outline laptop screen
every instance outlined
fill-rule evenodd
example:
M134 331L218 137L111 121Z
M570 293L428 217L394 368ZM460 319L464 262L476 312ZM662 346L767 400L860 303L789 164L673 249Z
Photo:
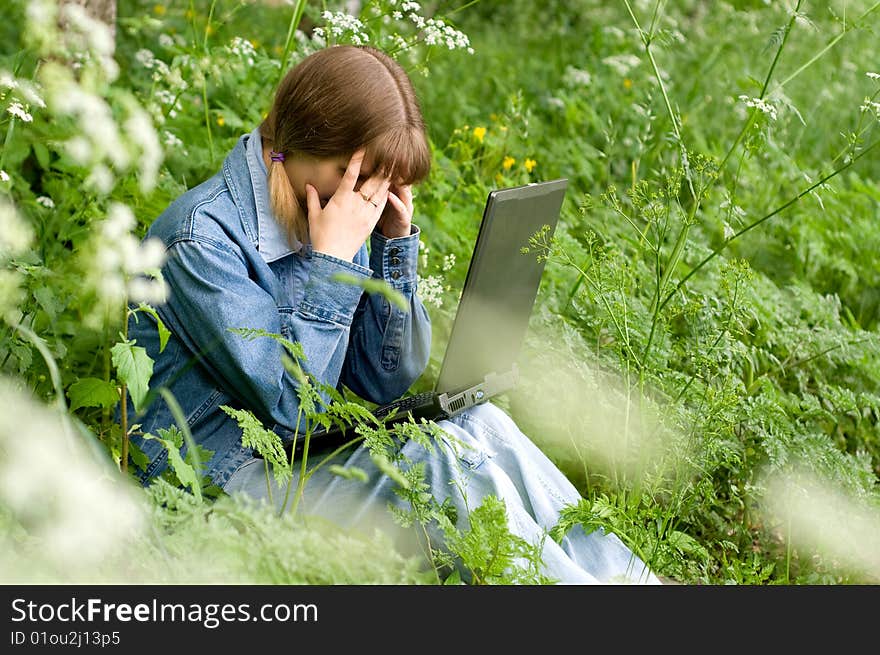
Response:
M478 235L435 389L439 393L459 391L483 382L485 376L494 373L500 375L510 372L519 356L539 287L545 263L538 262L536 252L521 254L521 249L529 245L529 239L545 225L549 225L552 234L558 220L567 184L566 178L492 191L488 197Z

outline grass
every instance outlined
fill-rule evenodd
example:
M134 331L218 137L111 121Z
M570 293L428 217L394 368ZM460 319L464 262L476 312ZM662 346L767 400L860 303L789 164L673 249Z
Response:
M434 148L434 169L415 197L424 243L420 274L432 293L435 356L413 390L427 389L436 374L486 195L491 188L567 176L570 188L556 235L529 243L530 255L547 257L546 273L526 344L521 387L498 401L575 482L585 498L563 521L613 529L664 577L685 584L844 584L877 581L880 567L870 553L879 531L877 482L880 469L880 354L877 331L880 312L877 217L880 206L877 103L880 87L871 55L880 25L880 5L870 2L733 3L580 2L431 4L468 36L474 51L413 48L399 54L417 85ZM159 130L166 154L155 187L144 192L135 173L120 174L111 196L134 207L140 232L179 192L212 174L237 137L259 120L270 102L280 58L304 46L291 44L292 8L224 2L187 4L119 3L118 86L165 119ZM85 173L36 145L69 136L58 123L14 124L8 119L2 165L14 178L8 194L36 231L37 249L16 263L25 297L14 304L31 339L9 331L0 342L2 370L48 401L82 377L111 377L105 353L114 343L116 315L83 325L92 303L78 287L68 253L84 243L107 199L92 193L85 207L68 200ZM113 452L119 436L99 405L70 412ZM147 47L191 83L173 102L174 85L138 58ZM267 561L244 574L274 581L300 579ZM183 543L198 537L160 511L162 533ZM4 51L4 68L28 73L33 61L15 49ZM319 3L298 4L303 28L322 24ZM234 36L258 42L252 54L225 47ZM51 217L33 200L41 194L54 198L59 219ZM384 572L363 569L349 574L365 582L383 579ZM380 21L366 22L375 40L386 34ZM106 92L111 105L121 112L122 97ZM832 523L840 539L829 538L820 528Z

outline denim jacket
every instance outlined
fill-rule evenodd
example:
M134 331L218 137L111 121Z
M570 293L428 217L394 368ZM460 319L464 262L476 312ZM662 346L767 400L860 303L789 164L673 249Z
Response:
M418 228L414 225L410 236L389 239L375 231L351 262L312 250L308 244L289 244L271 212L259 129L241 137L217 174L177 198L150 226L146 237L159 237L166 245L167 259L161 271L171 290L167 301L155 309L171 335L162 352L156 322L142 311L129 320L129 336L155 361L150 389L168 388L179 404L195 442L214 453L204 472L221 487L236 468L253 454L241 445L242 430L219 406L246 408L285 439L297 430L299 404L296 381L282 364L283 347L272 337L245 338L229 328L257 328L300 343L305 355L304 368L320 382L342 390L343 384L360 397L376 403L387 403L404 394L427 366L431 341L430 319L417 294ZM379 294L367 294L357 285L332 279L339 272L363 278L382 278L407 298L408 312L394 306ZM156 430L177 423L163 397L153 394L153 400L129 423L140 423L139 431L156 435ZM132 441L150 460L146 469L138 474L144 484L167 466L167 453L160 443L133 434Z

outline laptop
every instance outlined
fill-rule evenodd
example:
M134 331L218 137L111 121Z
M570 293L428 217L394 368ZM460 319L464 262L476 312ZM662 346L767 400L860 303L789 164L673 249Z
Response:
M534 253L522 254L521 249L529 244L529 238L547 225L551 237L557 224L568 180L561 178L522 186L492 190L488 195L471 259L439 373L432 391L404 397L372 410L373 415L389 424L410 419L443 420L511 389L516 385L519 376L517 364L539 288L544 265ZM327 431L320 427L312 433L312 443L317 446L329 438L343 437L345 433L336 426Z

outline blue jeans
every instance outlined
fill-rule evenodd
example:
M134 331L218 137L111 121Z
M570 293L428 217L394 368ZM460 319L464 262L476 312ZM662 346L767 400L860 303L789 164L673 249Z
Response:
M563 584L630 583L660 584L658 578L615 535L598 530L587 534L578 525L568 531L559 544L546 534L557 523L561 508L578 503L581 497L570 481L520 430L506 413L490 403L484 403L437 424L454 439L431 452L412 440L403 445L403 454L413 463L424 462L425 479L438 503L447 498L456 506L460 529L466 529L468 510L479 506L486 495L494 495L505 503L510 531L533 544L543 541L542 573ZM348 529L367 530L380 529L388 531L405 554L418 548L415 528L404 529L397 525L388 509L389 503L408 511L408 504L394 493L395 483L375 466L367 448L361 445L341 453L330 464L363 469L368 474L368 481L346 478L329 472L328 466L322 466L308 480L297 514L317 515ZM254 458L245 462L234 472L223 488L228 493L242 492L259 499L268 499L264 460ZM286 488L276 486L272 477L273 500L280 509ZM309 456L309 467L324 458L320 453Z

